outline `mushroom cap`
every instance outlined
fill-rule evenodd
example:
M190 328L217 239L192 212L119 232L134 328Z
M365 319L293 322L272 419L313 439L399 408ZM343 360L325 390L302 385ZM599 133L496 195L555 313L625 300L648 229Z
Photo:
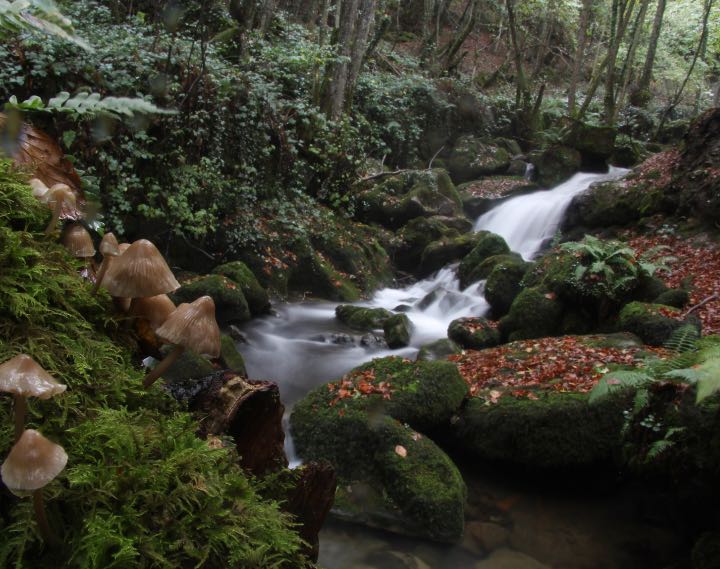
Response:
M142 239L135 242L123 253L113 263L108 269L103 284L112 296L119 297L133 298L154 296L174 291L180 286L166 262L155 246L148 240Z
M62 235L62 243L70 252L74 257L85 258L94 256L96 252L91 236L83 226L78 223L74 223L65 228Z
M53 480L66 466L68 457L63 447L50 441L37 431L32 429L27 429L13 447L0 468L0 472L3 482L13 493L33 491L43 487Z
M73 205L76 203L76 196L73 190L67 185L62 183L58 183L49 188L47 195L47 202L51 207L55 205L55 203L61 200L61 199Z
M99 245L99 249L100 253L104 256L118 256L121 254L118 242L116 238L112 232L107 232L103 237Z
M219 357L221 348L220 337L220 331L215 316L215 304L211 296L203 296L190 303L183 303L179 305L156 332L159 337L169 343L182 346L196 353L214 358Z
M136 299L132 306L132 315L138 317L144 318L148 320L152 329L155 330L161 326L167 319L172 312L175 311L176 307L172 300L165 294Z
M40 202L46 203L49 198L49 188L40 179L36 178L29 179L29 184L32 189L32 195L37 198Z
M131 245L130 243L129 243L120 243L118 246L119 252L121 256Z
M25 396L31 396L43 399L48 399L65 391L67 386L60 383L29 356L25 354L20 354L3 363L0 367L0 391Z

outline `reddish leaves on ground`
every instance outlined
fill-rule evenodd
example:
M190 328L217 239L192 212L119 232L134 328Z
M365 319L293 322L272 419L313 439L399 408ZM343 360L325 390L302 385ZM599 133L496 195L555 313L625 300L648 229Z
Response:
M392 387L390 383L385 381L374 383L376 379L374 370L370 369L362 371L358 370L350 373L343 377L340 381L328 384L328 391L335 393L335 397L329 402L330 406L334 406L342 399L359 397L364 395L379 394L385 399L391 399Z
M528 182L521 178L497 176L498 177L488 177L483 179L470 182L464 190L475 197L493 199L501 198L517 189L528 185Z
M669 247L653 255L652 260L671 255L675 260L668 262L670 270L657 272L657 276L672 288L680 288L689 284L691 308L716 294L720 294L720 247L715 243L699 237L691 238L675 235L646 235L630 237L629 244L640 255L659 245ZM702 320L703 333L708 334L720 333L720 299L715 298L691 312ZM665 315L676 318L681 317L684 312L670 313Z
M662 189L668 187L675 173L680 160L680 152L676 149L672 149L667 151L655 154L633 169L633 171L619 182L625 187L636 186L640 184L644 184L646 192L655 189Z
M450 356L450 360L457 363L459 371L469 386L471 396L480 396L495 404L501 396L509 394L518 397L537 398L537 393L543 391L566 392L589 392L606 371L609 364L632 366L640 364L639 351L652 352L662 356L666 353L662 348L611 348L592 346L588 341L570 336L522 341L482 351L469 350L462 354Z

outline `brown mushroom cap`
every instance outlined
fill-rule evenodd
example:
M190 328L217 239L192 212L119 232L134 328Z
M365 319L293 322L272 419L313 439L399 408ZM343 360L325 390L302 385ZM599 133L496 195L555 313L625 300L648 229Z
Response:
M41 399L48 399L65 391L67 386L58 382L53 376L48 373L28 355L20 354L0 365L0 391L16 394L16 395L37 397Z
M174 291L180 286L161 254L150 241L142 239L134 242L109 268L103 284L112 296L119 297L133 298L154 296Z
M55 478L65 467L69 457L61 446L51 442L36 430L28 429L22 435L18 441L12 448L8 456L0 469L2 479L6 486L14 493L32 491L42 488Z
M169 343L182 346L196 353L214 358L220 356L220 331L215 316L215 304L212 298L208 296L203 296L191 303L181 303L156 332L158 336Z
M121 253L118 242L116 238L112 232L107 232L103 237L100 243L99 248L100 253L104 256L119 256Z
M81 258L86 258L94 256L96 252L91 236L81 224L77 223L68 226L64 229L62 237L62 243L70 252L73 256Z
M70 207L74 208L76 204L76 196L74 191L68 186L65 184L59 183L52 186L48 191L46 201L50 207L54 207L57 202L61 200Z
M131 245L130 243L120 243L118 246L119 251L120 255L124 254Z
M136 299L132 308L132 315L138 317L144 318L148 320L152 329L155 330L161 326L167 319L172 312L175 311L176 307L172 300L165 294L149 297Z

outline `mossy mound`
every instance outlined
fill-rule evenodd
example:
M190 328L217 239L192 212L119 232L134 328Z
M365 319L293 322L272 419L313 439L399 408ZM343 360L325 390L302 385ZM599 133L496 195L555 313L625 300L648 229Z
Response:
M421 217L411 220L396 233L401 243L396 247L393 255L395 263L400 269L414 272L420 264L423 251L431 242L445 238L454 238L467 231L459 231L452 220L464 218L449 218L441 216Z
M446 171L439 169L430 171L424 170L411 171L384 177L374 183L370 182L358 190L356 197L357 202L356 215L361 221L378 224L391 229L397 229L416 217L449 216L462 216L462 204L458 193Z
M556 145L547 149L534 159L539 182L543 186L550 187L554 186L566 180L580 169L582 159L579 151L571 147L560 145Z
M510 164L510 154L503 148L480 140L472 136L463 136L457 140L447 160L450 176L455 183L467 182L484 176L502 173L506 171Z
M446 425L465 397L467 388L454 365L448 362L411 362L398 358L389 357L375 360L355 369L338 382L322 386L312 391L294 407L290 422L297 451L304 459L326 459L335 466L343 485L360 481L382 488L383 502L380 509L394 512L405 520L408 530L414 534L442 541L454 541L462 535L465 494L465 485L457 469L445 453L428 438L409 427L424 430Z
M617 135L617 130L613 127L585 124L587 123L575 123L572 128L571 133L566 139L565 143L579 151L581 155L581 166L584 171L603 171L606 166L608 160L615 150L615 142Z
M587 403L587 394L559 393L542 394L537 400L504 396L493 404L477 399L471 399L462 411L459 422L455 423L457 444L464 451L484 460L519 464L532 469L555 469L596 465L611 462L619 450L623 420L623 411L628 403L627 398L617 398L592 406Z
M454 320L450 324L448 328L448 333L449 339L466 349L482 349L495 346L499 344L501 340L500 333L496 326L484 318L478 317L467 317Z
M477 234L466 234L456 237L444 238L430 243L423 252L419 269L418 274L422 276L429 275L439 270L450 263L461 259L466 255L476 246L479 238Z
M440 339L422 346L419 351L416 359L426 361L444 360L451 355L461 353L462 348L450 339Z
M251 315L248 303L239 284L227 277L219 274L204 276L182 284L181 288L170 295L171 299L177 304L182 303L190 303L202 296L207 295L214 299L218 323L225 324L250 320Z
M630 332L637 335L647 344L657 346L663 345L672 335L674 331L689 323L688 321L680 318L681 313L678 309L664 305L632 302L624 306L618 315L617 326L618 330ZM699 328L699 321L691 321Z
M243 356L237 349L235 342L229 335L223 334L221 336L221 353L220 358L222 366L226 369L232 370L240 376L247 377L247 373Z
M531 264L526 262L521 259L508 259L497 262L488 276L485 288L485 296L492 309L492 313L495 318L499 318L508 312L514 300L522 289L521 282L526 271L530 268Z
M681 309L690 303L690 295L687 290L679 289L669 289L654 298L654 303L669 306L674 308Z
M553 293L539 287L533 287L522 290L514 300L507 315L500 320L499 328L503 337L511 341L549 336L556 333L560 325L564 308Z
M493 255L474 265L473 267L469 261L462 274L460 274L461 286L464 288L475 282L482 280L486 280L497 264L504 263L510 263L523 261L522 257L517 253L506 253L508 254ZM465 260L464 258L460 265L461 269Z
M410 342L412 328L412 324L406 314L396 314L387 319L383 324L383 328L386 342L389 348L393 349L408 346Z
M394 315L391 312L382 308L372 308L350 305L338 305L335 311L337 319L352 328L361 331L371 331L376 329L383 328L385 322Z
M253 316L257 316L269 312L271 306L269 296L266 290L261 286L253 272L248 268L246 264L240 261L233 261L219 266L214 269L213 273L225 276L239 286L245 297L250 311Z
M31 197L30 188L12 171L8 162L0 161L0 363L20 353L27 353L69 388L61 396L45 401L31 400L28 424L65 448L69 456L67 468L44 490L50 523L60 535L63 546L55 550L44 547L37 532L30 501L0 494L0 532L0 566L45 567L73 566L89 568L138 566L148 562L177 567L221 567L229 562L248 567L277 565L288 568L307 566L300 552L302 545L289 520L274 503L260 499L253 481L242 472L229 448L212 448L194 435L199 425L160 389L143 390L141 371L132 365L132 341L112 317L112 304L105 292L93 297L90 285L77 277L81 264L68 256L62 247L41 236L50 211ZM0 399L0 456L6 457L12 444L12 399L4 397Z
M478 240L474 248L463 258L459 266L458 271L461 287L465 288L466 286L480 279L474 277L479 273L478 269L479 265L489 258L495 256L509 254L510 250L504 238L496 234L488 232L477 232Z

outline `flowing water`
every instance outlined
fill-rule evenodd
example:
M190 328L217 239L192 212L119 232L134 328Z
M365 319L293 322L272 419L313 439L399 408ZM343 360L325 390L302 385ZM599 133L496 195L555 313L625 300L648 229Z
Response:
M248 342L239 346L245 359L250 377L277 381L287 410L312 388L341 376L354 367L373 358L392 355L414 358L421 345L446 336L449 323L458 317L483 315L488 307L482 293L483 283L475 283L464 290L460 289L454 265L443 269L432 277L404 287L381 289L369 300L358 305L404 310L414 325L408 348L389 351L374 334L359 334L335 320L335 302L304 302L277 306L274 315L253 320L243 330ZM356 526L329 522L321 535L321 565L329 569L382 569L395 567L453 569L540 569L552 566L565 569L633 567L632 562L624 563L620 550L621 535L640 535L644 528L617 533L611 526L626 527L610 519L618 513L608 513L608 500L602 498L596 502L547 497L537 492L527 491L511 516L513 532L498 542L493 554L486 560L472 545L446 547L398 537ZM588 188L591 183L616 178L624 174L625 170L611 168L607 174L580 173L553 189L541 191L508 200L476 220L475 231L485 229L503 235L511 249L530 259L552 238L572 197ZM511 490L506 484L477 479L467 471L470 504L480 496L484 505L474 521L469 507L469 526L487 523L488 503L491 510L504 501ZM296 463L289 435L286 451L292 462ZM538 556L545 564L519 553L518 549ZM504 533L500 530L483 526L485 531Z

